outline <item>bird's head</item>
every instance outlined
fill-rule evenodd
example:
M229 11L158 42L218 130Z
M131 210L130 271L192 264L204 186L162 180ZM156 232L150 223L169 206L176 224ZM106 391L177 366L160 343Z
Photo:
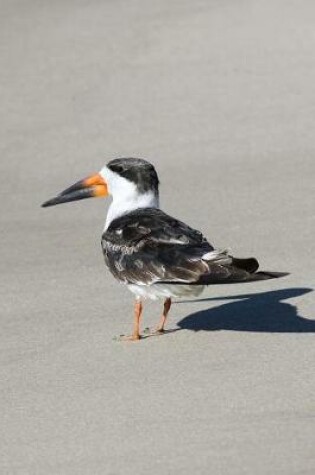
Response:
M114 200L134 201L138 198L150 194L158 199L158 192L159 180L154 166L146 160L137 158L119 158L112 160L99 171L99 173L91 175L84 179L77 182L63 191L55 197L43 203L41 207L47 207L92 197L105 197L111 194Z

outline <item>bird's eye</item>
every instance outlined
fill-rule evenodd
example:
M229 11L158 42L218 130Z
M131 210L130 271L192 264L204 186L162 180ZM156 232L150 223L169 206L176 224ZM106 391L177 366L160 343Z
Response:
M116 165L115 170L117 173L122 174L124 170L123 166L121 165Z

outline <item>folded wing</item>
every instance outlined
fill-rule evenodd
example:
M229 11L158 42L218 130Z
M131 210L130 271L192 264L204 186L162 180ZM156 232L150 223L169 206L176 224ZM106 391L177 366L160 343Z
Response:
M178 220L157 209L146 208L134 211L114 220L102 236L102 246L106 264L117 280L128 284L149 285L160 283L205 285L215 283L248 280L251 273L257 271L258 265L256 259L236 259L228 255L227 251L216 251L201 233Z

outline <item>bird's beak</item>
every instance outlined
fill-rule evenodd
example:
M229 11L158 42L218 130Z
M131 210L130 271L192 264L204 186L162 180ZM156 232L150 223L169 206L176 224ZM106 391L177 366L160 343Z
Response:
M104 197L108 195L108 189L107 184L100 174L96 174L88 177L84 179L79 181L73 185L63 191L55 197L45 202L40 206L44 207L48 207L64 203L88 198L93 197Z

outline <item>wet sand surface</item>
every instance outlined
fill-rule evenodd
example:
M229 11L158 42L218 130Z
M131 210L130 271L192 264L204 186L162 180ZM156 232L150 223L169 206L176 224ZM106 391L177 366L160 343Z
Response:
M311 475L315 472L314 379L314 235L315 7L313 1L139 1L12 1L1 2L0 34L1 108L0 146L1 380L1 473L6 475L93 474ZM161 337L144 339L138 343L117 343L113 337L130 331L132 323L132 295L112 279L103 263L99 241L109 201L97 199L41 210L40 204L75 181L99 170L109 159L119 156L143 156L155 164L161 179L161 208L202 231L218 247L231 247L235 256L257 256L262 269L289 272L286 278L250 284L208 287L200 300L173 304L168 329L175 330ZM146 304L143 326L152 326L158 319L162 306L155 302Z

